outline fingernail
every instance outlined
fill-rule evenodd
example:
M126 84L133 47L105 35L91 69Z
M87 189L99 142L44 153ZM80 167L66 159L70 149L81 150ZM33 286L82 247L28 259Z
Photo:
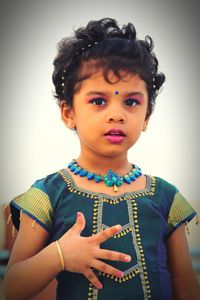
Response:
M102 284L98 284L97 288L99 289L103 289L103 285Z
M117 274L118 277L123 277L124 275L124 273L120 271L118 271Z
M116 228L117 232L121 230L121 225L117 225Z
M81 216L81 213L79 212L77 212L77 218Z
M124 259L124 261L129 262L131 261L131 257L130 256L126 256Z

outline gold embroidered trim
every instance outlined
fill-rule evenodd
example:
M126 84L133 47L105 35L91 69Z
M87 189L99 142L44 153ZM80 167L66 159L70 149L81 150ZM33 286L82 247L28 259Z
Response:
M61 175L65 182L67 186L69 191L76 194L84 196L88 198L94 199L98 199L98 193L91 194L86 191L82 190L84 191L79 190L79 188L73 185L71 181L64 172L63 170L60 170L58 173ZM151 195L153 196L155 194L155 190L156 180L154 176L151 176L151 184L150 191L144 192L139 192L129 196L130 199L134 199L142 196ZM104 197L104 202L115 205L122 201L126 201L127 197L127 195L120 197L120 194L118 199L117 196L108 196L108 198Z
M98 298L98 289L95 287L90 283L89 286L88 296L88 300L97 300Z
M96 195L86 193L88 192L83 192L78 189L77 187L73 186L72 185L71 181L61 169L58 173L61 175L65 182L67 186L69 191L73 193L77 193L75 194L86 196L88 198L94 199L98 199L98 196Z
M131 232L132 232L132 228L129 224L129 223L123 226L122 227L120 231L114 235L113 234L113 238L120 238L126 235ZM107 228L110 228L104 224L102 224L101 229L103 230ZM135 232L137 232L140 230L136 229L135 228Z
M35 218L32 224L32 228L34 229L35 222L38 220L43 224L47 226L50 229L52 225L52 221L53 211L48 195L41 190L37 188L32 187L25 193L20 195L13 200L14 203L21 208L20 211L20 215L19 220L21 220L22 216L22 212L25 211L31 214Z
M21 208L20 213L19 221L23 220L22 219L23 210Z
M120 278L103 272L99 271L99 275L110 279L115 281L121 284L126 281L133 279L136 275L140 276L142 284L144 295L144 299L146 300L151 298L151 292L148 275L145 257L143 247L141 242L140 229L138 222L138 214L137 199L130 199L126 197L122 201L127 200L129 219L129 223L123 226L120 233L119 232L112 237L117 238L122 238L125 234L131 233L133 237L135 250L137 255L138 264L128 270L124 271L124 276ZM102 224L102 220L103 206L105 202L111 205L114 203L105 201L105 197L100 197L100 199L94 201L93 212L93 229L92 234L95 234L101 230L107 228L107 226ZM92 286L90 292L88 295L88 299L95 299L94 296Z
M170 209L168 217L167 222L170 227L174 227L187 217L194 212L194 210L188 202L182 195L179 191L175 195L172 205ZM186 221L186 227L187 225L188 221L187 223Z
M94 202L93 213L93 220L92 235L93 235L100 231L101 227L102 213L102 204L100 207L99 202L99 200L95 200ZM99 220L98 221L97 215L100 214L100 220ZM100 223L98 222L100 221Z
M105 277L109 278L119 283L122 283L133 278L134 277L138 274L140 273L139 270L139 268L137 268L133 269L131 272L127 273L129 272L124 272L124 276L119 278L120 277L115 276L99 271L99 275Z
M98 200L94 200L93 211L93 220L92 231L92 235L94 235L101 230L102 225L102 217L103 201L99 201L99 198ZM88 300L97 300L98 298L98 289L95 287L90 283L89 285L88 296ZM97 273L96 274L97 276Z
M136 242L135 248L136 252L140 252L137 254L138 265L142 284L144 293L144 299L148 299L151 298L151 292L149 282L147 269L146 264L143 247L142 246L140 233L138 221L138 211L137 204L136 200L131 197L130 196L130 200L132 208L132 213L130 216L130 212L131 208L129 208L129 203L128 201L128 206L129 214L130 224L133 224L132 232L133 238Z
M124 229L123 229L113 236L113 238L120 238L126 235L130 232L132 232L132 228L130 226L128 227Z
M185 227L187 234L190 234L189 226L188 225L188 221L186 221L185 226Z

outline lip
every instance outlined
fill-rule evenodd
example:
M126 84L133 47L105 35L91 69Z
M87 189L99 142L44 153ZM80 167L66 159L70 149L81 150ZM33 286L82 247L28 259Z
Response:
M113 128L113 129L108 130L104 135L109 142L116 144L120 143L125 139L126 135L123 130L119 129L117 129Z
M123 130L115 128L108 130L105 134L106 136L109 135L124 136L125 137L126 136Z

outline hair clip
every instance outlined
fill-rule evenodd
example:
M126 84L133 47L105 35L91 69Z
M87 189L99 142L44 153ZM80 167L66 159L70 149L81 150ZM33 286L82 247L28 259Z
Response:
M95 45L99 44L99 42L95 41L94 44L89 44L85 47L81 47L81 50L81 51L78 51L76 53L77 56L81 54L81 52L82 51L83 52L88 48L90 48ZM65 77L66 69L63 70L63 75L61 76L61 80L62 92L64 96L65 79Z
M153 89L156 89L155 80L156 82L156 75L155 75L152 80L153 84Z
M84 51L87 49L85 48L91 48L92 46L92 44L88 44L86 47L82 47L81 50ZM98 44L98 43L96 40L93 45L93 46ZM79 55L80 54L79 50L77 53L76 51L76 55Z
M61 79L62 93L64 94L65 78L64 74L65 75L66 74L66 70L64 68L63 72L63 76L62 74Z

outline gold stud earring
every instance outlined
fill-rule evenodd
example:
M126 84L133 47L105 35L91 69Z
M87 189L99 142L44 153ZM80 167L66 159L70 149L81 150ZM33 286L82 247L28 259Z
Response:
M69 129L73 129L74 127L73 122L69 122L68 121L67 126Z
M143 127L143 131L146 131L147 127L147 123L145 123Z

